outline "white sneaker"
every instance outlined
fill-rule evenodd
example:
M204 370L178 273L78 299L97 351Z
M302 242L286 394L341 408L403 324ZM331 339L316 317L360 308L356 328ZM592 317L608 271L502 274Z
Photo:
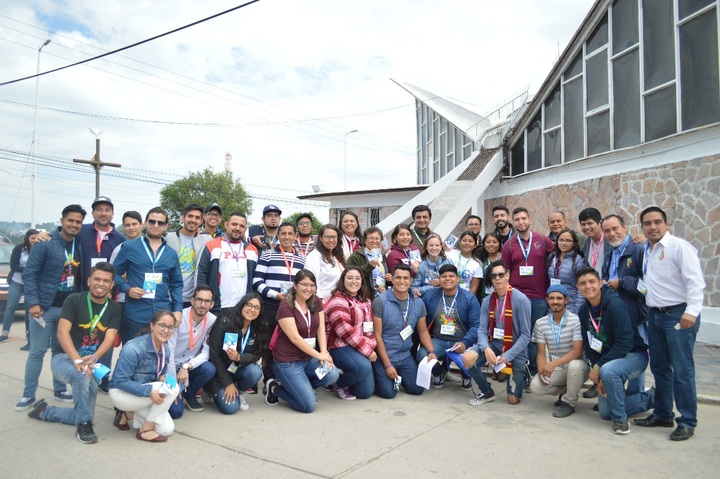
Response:
M249 410L249 406L246 401L244 397L244 394L238 394L239 405L239 409L243 411L245 411Z

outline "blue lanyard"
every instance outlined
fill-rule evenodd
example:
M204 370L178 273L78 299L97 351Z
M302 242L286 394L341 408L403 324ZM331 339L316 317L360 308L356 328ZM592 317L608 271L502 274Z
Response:
M445 314L446 318L450 317L454 308L458 294L458 292L456 292L449 309L448 309L445 297L445 294L443 294L442 299L443 303L443 307Z
M564 313L558 326L557 334L555 329L555 325L554 316L550 321L552 334L556 349L560 347L561 332L567 313Z
M154 259L152 254L145 241L145 237L141 240L147 254L147 255L151 262L152 266L153 273L155 272L154 268L156 263L160 258L164 252L165 244L162 245L158 252L157 257L156 255Z
M526 261L525 261L527 266L529 255L531 250L532 242L532 235L533 237L532 231L531 231L529 240L527 250L525 248L519 234L517 236L518 242L520 246L521 250L522 253Z
M616 279L618 275L617 276L617 272L619 265L619 261L625 250L630 239L630 236L628 235L620 246L613 248L609 274L609 279Z
M649 261L650 249L650 245L649 241L646 240L644 251L643 266L643 276L647 274L647 269Z
M67 261L67 265L68 275L71 275L72 271L75 247L75 240L74 236L72 242L71 251L69 255L66 250L66 253L65 251Z
M250 324L247 331L243 336L243 339L241 345L241 353L244 353L245 348L249 339L252 325Z
M237 253L235 251L232 246L230 242L223 238L223 239L227 244L231 252L232 257L235 259L236 263L240 263L239 262L240 255L244 252L244 245L242 241L240 243L240 247Z

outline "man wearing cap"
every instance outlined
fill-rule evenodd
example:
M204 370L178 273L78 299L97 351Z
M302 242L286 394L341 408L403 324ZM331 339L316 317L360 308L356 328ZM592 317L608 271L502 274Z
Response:
M278 230L281 220L282 211L276 205L268 205L263 208L262 225L251 225L248 232L249 238L252 244L261 252L265 250L271 250L278 244Z
M219 225L222 219L222 208L216 203L211 203L205 210L203 215L204 225L201 231L202 232L214 238L223 236L223 232Z
M565 309L569 300L567 288L559 283L548 287L546 299L551 313L537 321L533 331L532 340L537 346L537 361L538 373L533 379L531 385L532 392L541 395L560 395L555 404L554 418L564 418L574 413L581 389L589 374L589 367L583 359L583 342L580 322L577 315Z
M425 316L420 318L417 325L417 330L420 335L429 332L432 339L432 350L427 350L423 345L417 350L416 359L419 363L424 358L435 359L439 361L433 368L433 388L439 389L444 386L444 380L448 370L447 350L452 350L458 354L463 354L465 350L474 344L477 338L477 330L480 320L480 306L474 295L463 289L458 287L459 279L456 266L452 264L445 264L439 268L440 288L434 288L421 296L429 317L429 325ZM467 390L471 388L471 379L463 372L461 388Z
M190 302L193 297L196 281L196 268L205 244L214 238L199 229L202 222L203 211L201 206L197 204L190 204L184 208L182 218L183 224L182 228L169 233L166 237L167 245L177 252L183 277L183 304L184 308L190 308Z

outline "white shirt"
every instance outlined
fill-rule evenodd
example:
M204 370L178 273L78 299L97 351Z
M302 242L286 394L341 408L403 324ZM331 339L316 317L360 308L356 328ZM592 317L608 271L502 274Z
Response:
M454 249L447 252L446 256L456 266L460 280L459 287L469 292L472 279L483 277L483 270L482 265L472 258L464 258L459 250Z
M316 295L324 300L328 300L331 296L331 292L335 288L344 268L333 256L333 264L328 264L322 257L319 251L314 250L309 253L305 259L305 264L304 268L310 271L315 275L317 287Z
M650 246L649 242L645 241L644 275L643 280L647 286L646 303L649 307L667 307L682 303L688 303L685 312L695 317L701 312L705 283L697 251L690 243L667 232L662 239L649 250Z
M213 250L213 256L219 255L218 271L219 281L219 289L221 302L220 307L225 308L234 307L242 298L247 292L248 273L247 262L247 257L243 242L233 243L223 240L221 243L221 248Z
M177 368L181 367L184 363L188 362L195 368L209 360L209 346L206 340L213 325L216 319L215 315L209 312L206 315L205 325L201 319L197 324L190 319L190 315L191 307L184 309L181 322L176 328L168 341L168 347L171 359L170 364L175 364L175 368L169 368L169 373L175 377ZM193 322L193 336L194 344L192 349L190 345L190 323Z

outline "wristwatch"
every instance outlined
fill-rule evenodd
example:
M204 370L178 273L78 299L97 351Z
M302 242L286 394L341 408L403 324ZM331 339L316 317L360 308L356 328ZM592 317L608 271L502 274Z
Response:
M186 370L190 370L191 368L191 364L188 362L187 362L182 365L182 368Z

